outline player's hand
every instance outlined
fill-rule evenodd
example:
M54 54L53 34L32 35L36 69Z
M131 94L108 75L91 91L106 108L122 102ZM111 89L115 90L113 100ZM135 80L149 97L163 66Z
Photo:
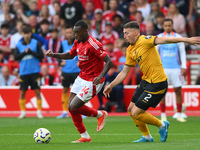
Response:
M111 96L108 94L110 93L112 89L110 85L110 84L106 86L105 87L103 93L106 98Z
M102 78L98 77L95 77L93 81L93 84L97 85L101 82Z
M197 44L200 44L200 37L193 37L189 38L189 39L188 43L193 45L198 46Z
M54 54L51 50L49 50L44 54L49 57L53 57L53 53Z
M25 51L25 53L28 53L29 50L29 46Z
M181 69L181 74L183 77L186 73L186 69L182 68Z

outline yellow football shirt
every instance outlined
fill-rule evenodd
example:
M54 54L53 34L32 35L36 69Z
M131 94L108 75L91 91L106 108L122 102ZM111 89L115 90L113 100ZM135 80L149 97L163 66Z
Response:
M143 74L142 79L145 80L150 83L156 83L164 81L168 78L167 77L164 71L163 65L162 65L160 57L158 52L155 46L154 41L156 37L157 36L148 36L140 35L134 45L130 45L127 49L126 54L126 61L125 65L130 66L135 66L137 62L137 64L141 67L140 68Z

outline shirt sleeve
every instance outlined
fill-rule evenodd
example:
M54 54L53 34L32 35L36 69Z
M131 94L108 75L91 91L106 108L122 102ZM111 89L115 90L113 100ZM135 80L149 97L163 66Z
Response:
M103 49L102 45L98 44L98 46L93 47L93 51L95 55L101 59L103 59L107 54L107 52Z
M76 48L77 46L77 41L75 40L74 44L70 51L69 50L70 55L72 55L76 56L77 54Z
M145 46L150 48L154 46L155 46L155 42L154 44L155 38L158 36L146 36L142 37L143 39L142 38L143 43Z

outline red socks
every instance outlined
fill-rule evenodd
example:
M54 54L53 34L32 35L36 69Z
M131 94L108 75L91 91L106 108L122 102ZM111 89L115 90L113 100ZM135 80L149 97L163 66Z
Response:
M73 110L69 110L70 114L71 112L72 119L74 123L74 124L79 132L81 134L85 132L86 130L82 120L81 114L82 115L93 117L96 117L98 112L96 112L98 111L85 105L83 105L83 106L77 109Z
M165 113L165 103L160 103L160 105L161 113Z
M177 112L180 113L181 113L182 109L182 103L177 103Z

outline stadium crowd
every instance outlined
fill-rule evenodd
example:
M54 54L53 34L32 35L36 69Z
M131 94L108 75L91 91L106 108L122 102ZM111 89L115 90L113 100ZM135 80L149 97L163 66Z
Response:
M139 23L141 34L148 35L157 35L164 31L162 25L164 18L171 18L174 22L173 27L174 31L185 37L199 35L197 24L198 24L197 13L197 6L198 1L194 0L33 0L29 1L23 0L0 0L0 62L0 78L4 77L5 71L9 70L13 81L12 81L11 85L19 85L19 72L18 63L14 58L14 53L17 44L22 38L22 27L26 24L30 25L32 29L32 37L39 41L42 47L44 53L50 48L54 53L59 52L61 46L61 42L66 39L65 34L65 27L69 25L73 26L77 21L83 19L88 25L90 34L101 42L116 67L117 72L121 71L126 59L126 51L127 46L123 38L123 25L131 20ZM57 59L45 56L41 61L41 80L42 85L61 85L61 66L57 65L59 64ZM136 71L135 81L131 81L131 77L124 81L124 84L136 84L140 82L142 74L138 66L134 71ZM3 69L5 65L9 67ZM5 85L9 85L6 82ZM190 48L189 45L186 46Z

